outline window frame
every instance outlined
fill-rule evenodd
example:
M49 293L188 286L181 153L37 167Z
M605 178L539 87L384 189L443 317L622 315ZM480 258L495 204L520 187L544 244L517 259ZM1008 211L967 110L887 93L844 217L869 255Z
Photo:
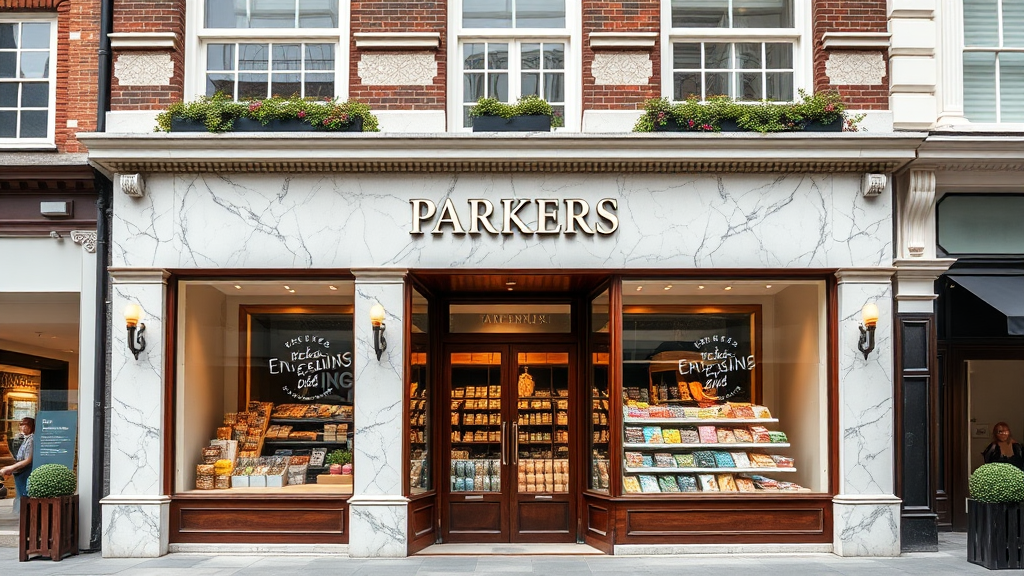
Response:
M229 28L206 28L204 21L206 0L187 0L184 95L186 101L200 98L206 94L206 75L207 45L213 43L335 43L335 96L341 100L347 100L349 95L350 25L350 2L339 0L338 28L249 28L245 29Z
M56 113L57 103L56 99L57 71L59 66L57 45L58 19L55 13L12 13L8 14L0 14L0 23L33 23L46 22L50 23L49 56L49 76L46 80L49 84L47 114L47 136L40 138L0 138L0 149L38 149L51 150L55 148L56 120ZM19 112L23 109L19 106L14 109Z
M798 98L799 89L813 91L813 52L810 48L811 42L811 5L809 0L793 0L793 28L672 28L672 0L661 0L661 23L660 40L662 48L661 67L661 91L663 96L673 102L678 102L674 97L674 77L673 60L675 43L717 42L734 44L739 43L789 43L793 45L793 79L794 99Z
M963 115L976 129L987 128L1003 131L1019 131L1024 128L1024 122L1005 122L1001 120L1003 114L1000 84L1001 80L1000 60L999 56L1004 53L1024 54L1024 47L1009 47L1004 45L1005 25L1004 13L1003 9L1005 0L996 0L997 19L996 23L997 41L997 46L968 46L966 35L966 20L964 15L965 7L963 2L959 2L961 28L959 52L958 57L961 74L961 82L957 88L961 91L961 99L963 110ZM994 84L993 89L995 101L995 122L975 122L967 116L966 87L963 80L965 67L964 59L968 53L981 54L992 54L994 58Z
M581 126L582 60L581 40L582 36L581 0L566 0L565 28L463 28L461 24L462 18L463 0L454 0L449 4L448 23L448 86L447 123L449 132L471 132L472 128L462 127L464 96L462 50L465 43L493 42L497 43L506 42L510 43L509 66L509 96L513 103L518 97L521 80L521 56L518 47L525 43L546 43L563 42L565 46L564 85L564 127L555 130L579 131ZM518 46L513 57L512 44Z

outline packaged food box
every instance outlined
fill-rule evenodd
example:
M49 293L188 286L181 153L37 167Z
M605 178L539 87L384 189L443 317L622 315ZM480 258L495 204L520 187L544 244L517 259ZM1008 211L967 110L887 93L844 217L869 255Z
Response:
M781 431L769 431L769 435L771 443L787 443L788 439L787 435Z
M692 454L694 461L694 466L701 468L711 468L715 467L715 457L713 453L709 451L696 451Z
M639 481L636 476L623 476L623 488L626 493L641 493L641 487Z
M709 443L713 444L718 442L718 438L716 428L713 426L699 426L698 431L701 443Z
M638 468L642 466L642 454L639 452L625 452L624 454L627 468Z
M756 489L752 480L748 478L744 477L737 477L735 481L738 492L755 492Z
M751 405L734 405L731 412L733 418L740 419L754 419L755 417L754 412Z
M722 468L731 468L735 467L735 463L730 453L723 451L714 451L715 467Z
M627 426L625 429L625 439L626 443L637 444L645 442L645 438L643 428Z
M675 467L675 459L671 453L655 453L654 456L655 467L661 467L668 468Z
M785 456L777 455L773 455L772 458L775 462L776 466L784 468L790 468L794 467L795 463L793 458Z
M642 454L642 467L654 467L654 461L652 455L648 454Z
M738 489L732 474L718 474L716 478L721 492L737 492Z
M681 453L673 455L676 462L676 466L682 468L691 468L695 467L694 457L692 453Z
M677 444L681 443L681 437L679 429L663 429L662 433L663 437L665 443L670 444Z
M674 476L670 475L663 475L658 477L658 481L661 492L670 493L681 492Z
M696 479L691 475L678 475L676 478L680 492L697 492L698 490Z
M640 475L639 478L642 493L660 493L660 487L656 476L652 475Z
M688 444L696 444L700 443L700 435L695 427L689 426L691 427L683 427L679 429L680 439L681 443Z
M732 457L737 468L751 468L751 463L746 452L732 452Z
M772 417L770 412L768 408L764 406L759 406L755 405L752 408L755 418L762 419L771 419Z
M697 476L700 485L701 491L708 492L716 492L720 491L717 482L715 475L711 474L701 474Z
M744 428L737 428L732 430L737 442L742 443L752 443L754 442L752 433L748 429Z
M750 430L753 437L753 441L756 443L771 443L771 438L766 427L760 426L751 426Z
M717 439L718 443L736 443L737 441L735 435L731 429L723 428L719 428L717 431Z
M652 443L656 444L664 442L660 427L656 426L645 426L643 429L644 441L647 443Z
M750 453L749 458L753 467L776 467L775 460L771 456L758 453Z

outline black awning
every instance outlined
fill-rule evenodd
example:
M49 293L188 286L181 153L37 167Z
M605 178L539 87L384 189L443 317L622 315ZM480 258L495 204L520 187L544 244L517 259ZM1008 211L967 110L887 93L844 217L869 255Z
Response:
M951 277L955 282L1006 316L1007 320L1007 335L1024 335L1024 276L1005 275L999 276L957 275Z

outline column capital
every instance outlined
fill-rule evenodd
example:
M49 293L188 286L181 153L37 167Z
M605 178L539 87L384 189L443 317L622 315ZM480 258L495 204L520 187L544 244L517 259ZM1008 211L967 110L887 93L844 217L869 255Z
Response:
M934 282L957 260L953 259L897 259L893 262L896 267L896 289L897 313L920 313L929 314L934 312L933 302L937 297L934 288Z
M108 270L113 284L165 284L170 275L168 271L158 268L138 268L116 267L109 267Z
M355 276L356 283L404 283L405 279L408 274L408 269L402 268L354 268L349 271Z
M835 274L840 284L851 284L855 283L868 284L890 283L896 268L888 267L878 267L876 268L846 268L835 271Z

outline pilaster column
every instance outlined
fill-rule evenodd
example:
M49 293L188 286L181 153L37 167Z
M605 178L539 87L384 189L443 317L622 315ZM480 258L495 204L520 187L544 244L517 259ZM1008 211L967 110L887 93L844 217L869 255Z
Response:
M963 0L941 0L940 10L938 16L940 31L940 44L939 51L940 75L939 79L940 109L939 117L936 123L937 127L969 123L964 111L963 90L963 68L962 49L964 44L963 21Z
M936 5L940 0L889 0L886 5L891 35L889 54L890 76L890 108L893 114L894 128L898 130L916 130L931 129L937 118L938 106L936 94L937 78L936 45L938 41L935 19Z
M408 529L408 500L403 493L403 447L405 443L403 417L405 352L404 348L405 270L355 269L355 351L354 492L350 500L349 531L349 555L353 557L403 557L407 555ZM378 302L385 310L385 335L387 347L379 361L375 355L370 310Z
M111 268L112 290L110 425L110 492L102 501L102 548L104 557L156 557L168 553L170 496L164 494L165 396L165 346L163 313L166 309L166 272L159 269ZM144 316L146 348L136 359L128 348L126 327L121 314L129 302L139 305Z
M893 363L891 268L846 270L837 271L839 319L838 342L839 378L839 481L833 501L834 551L839 556L896 556L900 554L899 541L900 501L894 494L894 406L892 369ZM866 359L858 349L862 308L867 302L878 305L879 317L875 333L875 347Z

